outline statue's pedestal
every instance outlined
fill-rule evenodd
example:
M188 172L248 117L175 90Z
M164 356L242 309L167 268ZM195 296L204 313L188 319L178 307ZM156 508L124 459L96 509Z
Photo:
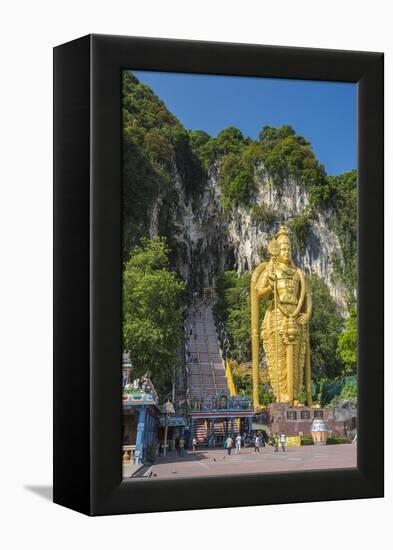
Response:
M339 418L335 412L335 408L314 408L306 406L302 407L292 407L285 403L273 403L268 406L267 410L264 414L264 422L269 425L272 433L285 433L288 437L303 435L311 436L311 426L315 418L322 419L326 425L329 435L333 434L338 435L346 435L346 424L345 420Z

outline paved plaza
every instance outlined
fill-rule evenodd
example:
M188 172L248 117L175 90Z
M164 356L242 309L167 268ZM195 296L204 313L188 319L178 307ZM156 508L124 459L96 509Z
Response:
M192 452L188 450L183 458L174 453L170 453L167 457L159 458L155 464L145 466L136 473L133 479L150 479L177 478L258 473L343 468L349 468L356 467L357 460L356 455L357 448L356 444L343 444L339 445L290 447L283 453L281 449L276 453L272 447L261 448L259 454L254 452L254 448L242 448L240 454L235 454L234 449L229 457L224 449L205 449Z

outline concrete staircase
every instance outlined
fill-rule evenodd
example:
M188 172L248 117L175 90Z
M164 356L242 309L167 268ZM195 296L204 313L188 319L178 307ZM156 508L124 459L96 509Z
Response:
M211 436L211 429L208 423L205 419L196 419L194 429L194 434L193 434L197 441L197 445L203 446L207 445L208 433L209 431ZM231 433L231 427L229 423L227 428L225 420L216 419L214 423L214 440L216 444L221 445L225 440L228 434ZM237 422L233 422L233 436L236 437L239 431Z
M185 328L186 334L186 361L188 376L188 383L189 395L191 400L204 400L213 398L216 394L224 392L228 397L230 394L227 379L225 373L225 366L221 353L214 321L211 304L206 305L202 302L199 302L188 309L187 320Z

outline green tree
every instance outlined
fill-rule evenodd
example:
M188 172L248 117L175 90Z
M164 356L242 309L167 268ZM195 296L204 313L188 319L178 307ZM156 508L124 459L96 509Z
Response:
M173 114L169 112L165 105L153 92L149 87L143 84L129 71L124 71L122 92L123 118L123 254L125 258L141 237L147 235L151 218L151 211L158 196L162 199L161 205L174 204L179 197L175 184L176 178L179 174L186 191L193 198L200 194L206 180L206 175L201 162L190 143L189 133ZM159 215L163 226L167 226L170 209L161 208Z
M310 216L308 212L303 212L303 213L295 217L290 224L290 229L294 232L298 246L299 246L300 252L304 252L307 243L311 222Z
M255 190L255 184L253 170L252 166L244 164L235 153L230 153L223 158L220 167L220 182L223 195L223 206L228 209L234 206L242 205L243 206L248 206L252 195Z
M337 176L332 176L328 178L331 191L331 203L335 216L333 221L334 225L333 229L337 234L340 244L344 260L342 265L336 262L335 269L335 275L339 277L349 290L348 299L349 305L355 301L354 292L357 282L357 178L357 170L345 172Z
M342 364L336 352L338 340L343 327L343 321L324 281L313 273L310 279L313 306L309 329L310 335L311 360L313 381L317 382L322 378L334 378L341 373Z
M269 142L273 143L286 138L290 136L294 136L295 132L293 128L289 125L284 125L280 128L277 128L268 126L264 126L260 132L259 137L260 141L265 143Z
M228 127L219 133L216 139L217 149L221 155L226 155L230 153L239 153L245 142L244 137L242 133L238 128L234 127Z
M357 316L356 309L352 307L349 317L346 322L344 330L338 338L337 353L344 365L344 374L348 375L356 373L357 361Z
M182 313L184 302L185 283L177 278L175 272L169 270L168 259L169 251L164 238L157 238L150 240L143 238L140 245L133 248L123 272L123 346L130 351L131 358L134 369L133 373L136 378L148 371L159 392L167 391L170 386L173 370L179 361L178 351L182 336Z
M329 185L324 168L318 161L315 156L310 143L304 137L297 135L292 127L288 125L285 125L280 128L274 128L267 126L263 127L259 135L263 156L265 166L271 176L273 184L278 187L282 184L285 179L291 177L304 185L308 191L310 203L314 206L320 206L326 203L330 196Z

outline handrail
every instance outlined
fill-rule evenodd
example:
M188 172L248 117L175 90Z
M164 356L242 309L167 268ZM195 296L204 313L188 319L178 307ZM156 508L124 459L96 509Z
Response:
M197 362L199 370L201 385L203 395L205 395L205 389L204 385L202 369L201 368L200 355L198 339L196 337L197 333L196 332L196 322L194 317L194 326L195 336L194 336L197 359Z
M215 370L213 364L209 347L208 335L206 333L206 326L205 322L203 322L206 347L208 353L211 371L212 373L214 388L216 395L218 392L217 387L215 374Z

